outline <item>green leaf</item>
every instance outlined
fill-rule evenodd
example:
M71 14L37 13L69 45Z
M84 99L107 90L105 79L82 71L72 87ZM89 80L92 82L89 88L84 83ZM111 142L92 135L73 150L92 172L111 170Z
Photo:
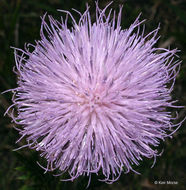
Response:
M25 170L23 166L18 166L20 167L16 167L15 170L20 171L24 171Z
M18 190L33 190L35 189L26 185L25 185L23 186Z
M29 176L27 175L22 175L24 176L20 176L16 179L22 180L26 180L29 179Z

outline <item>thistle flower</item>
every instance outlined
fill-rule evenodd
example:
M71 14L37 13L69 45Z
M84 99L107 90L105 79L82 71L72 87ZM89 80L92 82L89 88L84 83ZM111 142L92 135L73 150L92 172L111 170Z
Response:
M18 87L12 90L14 94L12 107L16 107L18 114L12 114L13 121L20 126L19 131L21 138L26 137L28 144L23 145L41 152L41 156L46 158L47 163L46 172L57 169L69 172L71 181L81 175L91 176L92 173L102 172L106 182L112 182L118 178L122 171L126 172L133 171L132 165L139 165L139 161L144 157L149 158L155 158L158 154L156 147L167 137L171 137L181 124L173 125L171 113L167 111L167 107L175 107L170 95L172 91L180 62L174 60L177 50L162 49L154 47L158 39L157 34L159 27L147 35L141 29L141 25L144 21L139 22L139 16L127 30L120 29L122 6L117 17L110 11L108 15L104 14L108 7L102 10L97 5L96 12L96 21L92 24L90 15L89 8L82 14L77 11L80 15L78 24L69 11L62 11L67 13L66 19L59 22L49 15L49 25L45 20L45 15L42 19L41 32L41 40L37 41L31 53L27 47L23 50L15 48L15 57L18 79ZM69 29L67 25L68 15L72 20L73 26ZM21 56L18 52L22 52Z

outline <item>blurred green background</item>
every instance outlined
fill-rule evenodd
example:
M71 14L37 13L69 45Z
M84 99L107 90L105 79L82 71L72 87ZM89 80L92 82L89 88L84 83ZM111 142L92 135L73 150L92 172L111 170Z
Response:
M25 43L35 43L35 40L40 40L40 29L41 21L40 16L47 12L60 20L61 13L57 12L56 9L70 10L74 8L82 12L85 10L85 4L89 2L93 18L95 15L95 3L91 0L12 0L0 0L0 92L8 89L16 87L16 76L12 71L15 64L13 53L11 46L23 49ZM22 145L23 141L17 144L15 142L19 136L17 131L13 129L13 124L8 116L3 117L4 112L11 104L11 92L4 94L0 94L0 190L69 190L81 190L85 189L88 182L88 177L81 177L73 182L61 182L60 179L67 177L67 173L60 177L54 177L51 173L43 174L44 171L37 165L36 160L40 161L41 163L45 163L34 150L25 149L14 152L12 150ZM177 48L181 50L179 53L180 59L183 60L181 70L178 76L172 96L179 101L179 105L186 105L186 0L115 0L111 6L118 11L119 4L123 4L122 27L128 28L138 15L142 12L141 20L146 18L146 34L157 27L160 22L161 26L159 33L161 37L157 45L159 47L170 48ZM131 173L127 174L122 174L119 180L110 185L98 181L99 176L93 175L90 185L87 189L104 190L154 190L158 189L162 190L170 189L186 190L186 122L184 122L181 128L174 134L174 138L161 143L160 151L164 148L164 152L161 157L157 157L157 161L153 169L150 168L154 160L144 159L140 166L134 168L142 174L138 175ZM176 181L178 185L157 185L153 183L156 181ZM179 122L186 114L186 109L179 109ZM100 0L99 4L101 8L105 7L110 1L104 0ZM78 14L74 12L73 15L78 20Z

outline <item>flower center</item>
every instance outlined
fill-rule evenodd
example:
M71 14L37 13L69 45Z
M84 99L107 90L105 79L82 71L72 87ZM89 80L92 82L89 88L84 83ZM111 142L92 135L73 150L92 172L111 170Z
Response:
M78 92L74 93L76 94L76 102L78 106L84 106L90 110L91 112L95 110L98 106L102 106L104 103L103 104L104 93L104 89L105 91L104 87L101 87L98 83L95 88L91 89L92 88L87 88L87 89L80 91L82 92Z

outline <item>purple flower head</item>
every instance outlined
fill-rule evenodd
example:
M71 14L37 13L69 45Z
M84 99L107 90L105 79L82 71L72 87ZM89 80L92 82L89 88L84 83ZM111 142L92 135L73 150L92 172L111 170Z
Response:
M15 49L15 56L18 79L18 87L12 90L14 94L13 103L17 110L17 114L12 114L13 121L20 126L19 132L21 136L18 142L25 136L28 144L24 145L41 152L41 156L46 158L48 164L45 171L51 171L57 169L61 171L68 171L72 180L81 175L89 175L100 172L105 176L105 181L111 182L117 179L122 171L126 172L133 171L132 165L139 165L139 161L144 157L149 158L155 158L158 154L156 147L167 137L171 137L181 124L172 125L173 118L166 108L174 107L170 94L173 88L180 61L173 61L177 50L172 50L154 47L158 39L156 36L159 28L146 35L141 28L143 21L139 22L139 16L128 29L123 30L120 25L122 7L117 17L110 11L108 15L104 14L108 7L102 10L97 5L96 12L96 21L92 24L90 15L89 8L82 14L78 12L81 16L77 23L70 12L64 11L72 20L73 26L68 28L66 19L59 21L48 15L49 25L43 16L41 30L41 40L31 47L35 48L31 53L27 47L25 50ZM18 55L17 50L23 53Z

